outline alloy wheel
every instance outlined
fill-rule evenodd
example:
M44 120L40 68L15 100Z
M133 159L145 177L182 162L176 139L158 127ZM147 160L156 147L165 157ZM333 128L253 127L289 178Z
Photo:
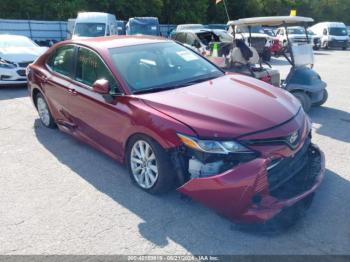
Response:
M150 144L143 140L138 140L133 146L131 152L130 162L131 168L132 173L135 180L139 186L145 189L149 189L153 187L157 181L158 177L158 168L157 163L156 156Z

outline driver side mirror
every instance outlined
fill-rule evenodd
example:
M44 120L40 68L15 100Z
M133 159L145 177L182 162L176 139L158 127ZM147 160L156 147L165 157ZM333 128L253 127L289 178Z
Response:
M100 94L108 94L109 92L109 81L105 79L101 79L97 80L93 83L92 88L93 91Z

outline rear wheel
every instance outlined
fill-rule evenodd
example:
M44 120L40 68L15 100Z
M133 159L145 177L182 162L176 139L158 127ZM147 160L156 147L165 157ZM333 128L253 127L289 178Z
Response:
M323 97L321 101L313 104L315 106L320 106L324 104L328 99L328 93L327 89L324 89L323 93Z
M36 105L40 119L43 125L48 128L55 128L56 126L55 122L52 116L47 103L45 99L41 93L38 93L36 96Z
M311 100L307 94L303 92L296 92L292 93L299 101L301 104L305 112L309 112L311 107Z
M155 141L143 135L137 135L132 138L127 147L127 159L129 171L132 179L136 184L139 187L149 193L154 194L159 194L167 192L175 186L175 176L169 156L167 152Z

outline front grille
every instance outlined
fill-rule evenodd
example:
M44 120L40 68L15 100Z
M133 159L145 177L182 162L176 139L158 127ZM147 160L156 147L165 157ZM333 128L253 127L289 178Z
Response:
M307 152L309 148L311 143L311 139L307 138L304 143L303 147L292 157L287 158L283 159L276 165L268 170L268 174L269 190L272 191L279 187L290 179L304 168L308 161L308 156Z
M294 197L303 193L312 188L315 183L316 179L320 173L322 167L321 165L322 159L320 151L311 144L307 149L304 156L307 160L302 169L301 169L290 178L287 183L282 184L273 191L270 190L270 194L278 199L288 199Z
M347 41L345 40L332 40L334 41L330 41L329 44L330 47L343 47L347 46Z
M19 67L21 67L25 68L34 61L30 61L28 62L24 62L18 63Z
M25 70L21 69L22 70L17 70L18 75L25 77L26 75L26 74Z

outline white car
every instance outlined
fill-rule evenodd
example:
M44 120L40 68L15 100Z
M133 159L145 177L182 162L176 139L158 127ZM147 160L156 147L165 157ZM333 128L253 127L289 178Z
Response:
M7 85L26 84L27 82L25 68L48 49L45 47L41 47L28 38L24 36L14 35L0 35L0 85Z

